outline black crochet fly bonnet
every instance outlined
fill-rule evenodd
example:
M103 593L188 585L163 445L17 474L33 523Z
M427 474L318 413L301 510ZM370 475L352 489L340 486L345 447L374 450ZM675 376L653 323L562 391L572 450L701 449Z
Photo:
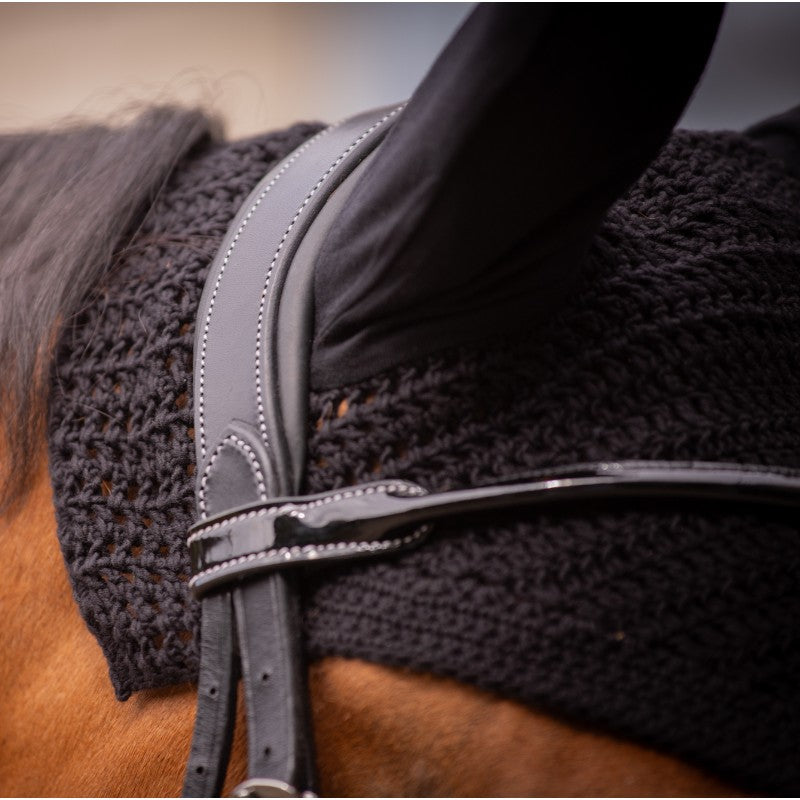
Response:
M526 341L488 340L484 346L457 349L309 398L308 492L386 477L404 477L435 491L469 486L534 467L621 458L725 460L800 468L800 183L741 135L677 133L626 197L614 206L593 245L581 288L546 328ZM450 676L653 745L726 776L777 792L800 786L795 744L800 740L800 591L800 525L758 514L669 506L571 509L491 529L438 534L420 551L318 577L306 587L305 623L310 657L340 654ZM194 520L194 463L191 362L195 312L211 253L180 239L191 234L218 240L244 197L270 166L313 132L302 127L242 143L205 147L180 166L114 280L103 308L91 308L61 345L51 407L50 454L61 542L81 612L103 647L118 695L196 678L198 611L187 589L186 530Z

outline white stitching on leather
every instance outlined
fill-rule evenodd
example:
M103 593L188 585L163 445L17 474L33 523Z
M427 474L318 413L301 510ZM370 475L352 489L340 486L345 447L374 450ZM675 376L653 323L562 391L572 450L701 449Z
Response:
M280 178L299 157L318 140L342 123L337 123L320 132L310 139L292 154L255 200L242 221L226 253L216 278L204 324L202 337L199 382L198 403L198 416L200 432L201 457L205 460L206 450L204 416L205 363L209 328L216 298L225 269L240 237L262 200Z
M332 164L310 191L298 209L285 232L272 259L266 275L264 287L260 299L256 341L255 367L259 429L264 443L269 446L262 394L261 369L260 357L263 320L268 289L273 269L283 246L294 225L302 212L321 185L346 157L356 147L368 136L389 119L401 111L406 105L402 104L373 124L358 137Z
M430 526L424 525L411 534L393 539L381 540L366 542L339 542L317 545L294 546L268 550L242 556L222 562L199 573L190 579L189 586L193 587L200 579L230 566L274 558L282 558L286 561L290 561L298 557L303 557L303 560L311 560L324 553L332 551L339 551L343 553L381 551L410 544L419 539L429 530Z
M345 490L311 501L299 503L288 503L281 506L274 506L267 509L259 509L237 515L221 521L213 523L193 533L187 540L187 545L219 529L244 520L258 517L273 516L279 513L285 513L300 518L304 517L303 510L342 501L350 498L374 494L397 493L402 493L406 496L417 496L425 494L425 490L416 485L400 481L394 481L385 483Z
M259 494L259 499L264 503L267 499L265 480L255 453L249 445L234 434L230 434L218 444L214 451L201 479L198 501L201 517L207 517L205 498L207 486L210 476L212 467L225 445L232 444L245 456L256 483L256 487Z

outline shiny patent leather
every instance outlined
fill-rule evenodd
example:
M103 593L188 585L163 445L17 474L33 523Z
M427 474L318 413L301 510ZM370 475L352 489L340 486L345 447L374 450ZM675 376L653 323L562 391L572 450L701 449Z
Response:
M374 557L421 543L431 529L429 522L555 503L631 499L674 499L797 508L800 504L800 476L785 470L771 470L753 465L694 462L643 462L637 461L578 465L547 472L538 471L516 481L430 495L409 481L383 481L305 497L281 498L267 503L245 506L194 526L189 541L194 576L189 583L199 598L218 587L262 573L293 566Z

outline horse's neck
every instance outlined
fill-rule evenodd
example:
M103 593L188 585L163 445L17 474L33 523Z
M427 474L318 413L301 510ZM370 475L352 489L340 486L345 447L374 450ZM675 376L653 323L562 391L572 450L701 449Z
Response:
M193 717L194 691L188 686L143 692L127 703L116 702L108 677L106 663L96 641L77 612L58 543L47 463L43 451L39 456L39 466L24 505L0 520L0 538L11 562L0 585L0 602L5 618L0 649L0 713L4 721L0 791L7 795L34 795L50 792L65 795L178 795Z
M448 680L345 659L328 659L312 666L310 680L318 755L323 791L338 795L439 795L636 794L711 795L732 793L730 788L671 758L590 731L580 730L517 704ZM102 652L77 612L58 545L48 470L43 448L34 480L24 506L0 519L0 536L6 555L5 576L0 585L0 602L5 618L0 645L0 713L5 732L0 742L0 793L5 795L152 796L179 794L194 714L194 688L187 686L141 692L125 703L115 701ZM244 726L239 724L227 789L244 778Z

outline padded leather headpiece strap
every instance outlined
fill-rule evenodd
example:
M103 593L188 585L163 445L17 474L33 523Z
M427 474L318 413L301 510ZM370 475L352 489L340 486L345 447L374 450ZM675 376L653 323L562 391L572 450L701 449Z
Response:
M200 520L275 497L298 494L304 461L309 349L311 340L313 271L316 248L401 108L391 108L363 114L328 128L304 144L261 181L234 220L210 272L199 309L195 355L195 436L198 470L196 493ZM189 796L220 794L232 731L239 660L244 683L248 725L249 777L254 780L241 788L243 794L274 792L291 796L314 791L313 757L291 576L276 572L203 599L198 713L184 793Z

